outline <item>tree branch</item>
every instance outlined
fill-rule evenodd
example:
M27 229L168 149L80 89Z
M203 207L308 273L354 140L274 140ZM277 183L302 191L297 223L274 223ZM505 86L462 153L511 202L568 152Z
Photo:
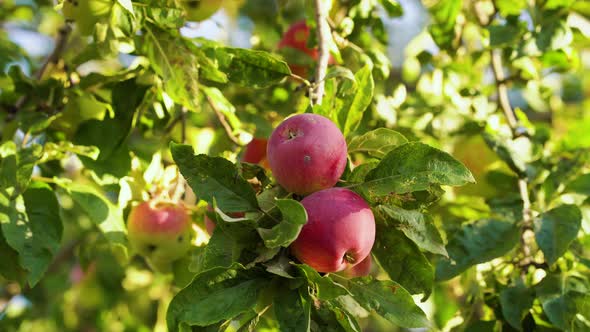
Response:
M315 76L315 85L312 98L312 104L321 104L323 98L325 86L324 78L326 74L330 55L329 50L329 40L331 36L330 28L328 22L328 11L329 9L326 5L326 1L322 0L314 0L315 6L315 17L317 25L316 34L317 35L318 49L319 56Z
M512 140L522 136L527 136L526 128L520 126L518 120L509 100L507 83L508 81L503 68L501 50L495 49L490 49L491 65L494 76L498 98L499 106L503 113L512 132ZM531 202L528 187L528 182L525 174L520 174L518 182L519 193L523 203L523 208L522 212L523 216L520 240L521 246L521 250L524 256L520 265L522 273L527 272L524 267L528 268L528 263L532 261L530 245L527 240L527 233L530 232L533 226L533 216L531 208ZM476 14L480 25L485 26L491 23L492 19L490 17L486 23L485 19L485 15Z
M232 129L228 122L226 121L225 117L222 113L209 96L206 96L207 100L209 104L214 111L217 117L225 131L228 137L233 143L237 145L241 145L238 139L233 133Z
M34 78L40 81L50 64L56 64L59 60L62 54L66 47L68 38L72 30L70 25L66 24L58 30L58 34L55 43L55 47L52 53L47 57L45 61L36 73L35 72ZM30 96L25 95L20 98L15 105L16 111L17 111L25 104L29 97Z

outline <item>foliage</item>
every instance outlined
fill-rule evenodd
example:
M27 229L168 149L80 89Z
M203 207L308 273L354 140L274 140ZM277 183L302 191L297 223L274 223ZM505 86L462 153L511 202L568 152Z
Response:
M0 11L0 136L0 331L362 331L390 331L414 327L448 331L590 331L590 75L590 6L583 0L428 0L418 1L370 0L224 1L222 10L205 22L189 22L182 0L89 0L83 11L71 11L63 1L6 0ZM338 273L321 274L293 258L288 249L308 219L299 196L284 191L261 161L260 165L240 161L251 138L265 138L286 116L306 112L324 115L338 126L348 142L348 166L337 185L356 191L368 202L376 218L377 235L372 254L374 265L369 276L349 279ZM189 208L196 238L189 254L173 263L172 273L155 270L128 245L126 220L132 206L149 199L170 200ZM320 82L314 77L316 61L309 59L309 78L293 74L288 64L304 54L277 46L282 33L303 18L312 29L308 47L327 46L336 62ZM331 33L318 40L315 1L327 6ZM399 41L418 23L401 24L409 15L428 16L430 21L405 45ZM205 231L205 216L217 225L210 237ZM323 100L315 104L314 93L324 83ZM405 48L402 59L395 58L396 50Z

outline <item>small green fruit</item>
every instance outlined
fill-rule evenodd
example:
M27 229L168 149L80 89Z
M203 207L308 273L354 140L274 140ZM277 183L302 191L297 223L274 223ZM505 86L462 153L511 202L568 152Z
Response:
M223 0L184 0L183 3L186 12L186 16L189 21L202 21L208 18L218 11L222 4Z

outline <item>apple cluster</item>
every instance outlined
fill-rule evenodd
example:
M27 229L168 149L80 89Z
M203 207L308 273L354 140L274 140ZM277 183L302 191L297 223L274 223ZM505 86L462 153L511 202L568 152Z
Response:
M370 268L370 254L375 238L375 224L374 217L369 205L357 194L346 188L334 187L343 173L347 162L347 146L343 135L334 123L325 117L314 114L299 114L284 120L271 134L267 148L267 156L271 170L276 181L288 191L300 195L307 195L301 202L308 215L308 221L302 229L298 237L291 245L291 251L296 258L320 272L337 272L351 268L367 259ZM358 270L351 273L360 274Z

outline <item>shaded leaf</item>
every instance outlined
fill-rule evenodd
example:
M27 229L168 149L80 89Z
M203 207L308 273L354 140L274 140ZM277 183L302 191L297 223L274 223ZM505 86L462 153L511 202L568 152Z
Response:
M291 332L305 332L310 330L310 324L311 302L309 298L303 297L298 289L293 290L285 290L278 292L273 301L274 312L280 328L280 331Z
M183 323L189 326L208 326L223 320L231 319L255 306L259 290L267 284L266 280L250 276L238 268L215 268L198 274L189 285L178 293L172 300L168 308L166 319L169 331L178 331L179 324Z
M294 266L296 266L303 276L305 276L311 288L312 295L322 300L331 300L339 296L345 295L349 294L346 288L340 284L336 283L328 276L322 276L315 270L309 266L304 264L298 264Z
M195 155L191 146L171 143L171 149L172 155L182 174L198 197L212 204L214 199L221 210L227 213L238 212L257 211L259 208L254 190L247 181L238 175L238 170L234 164L224 158L216 157L210 157L206 155Z
M415 210L406 210L393 206L380 206L379 209L397 222L397 228L400 230L420 248L427 251L447 257L448 255L439 231L434 225L432 219L427 215Z
M509 324L517 330L522 331L522 321L532 305L535 298L535 294L533 290L526 287L520 279L515 285L504 289L500 292L500 302L503 316Z
M48 268L58 250L60 245L63 228L59 214L59 206L55 194L47 184L39 182L31 182L26 191L15 200L10 200L7 192L3 190L0 194L0 226L7 244L19 254L19 264L28 271L27 280L30 286L36 285Z
M577 206L573 205L561 205L542 214L535 221L535 234L536 240L548 263L551 265L566 252L570 244L576 237L581 226L581 221L582 217L581 212Z
M414 243L407 238L402 232L378 224L375 243L372 250L382 267L388 274L390 278L400 284L412 294L424 293L424 300L429 296L432 290L434 279L434 270L431 264Z
M396 325L407 328L425 327L429 325L429 321L424 313L415 303L409 292L396 282L387 280L376 280L369 278L357 278L352 280L348 285L354 299L366 310L375 312Z
M439 261L436 267L436 280L447 280L461 273L471 266L485 262L505 254L513 248L518 243L519 237L519 230L514 224L503 221L491 219L483 219L470 224L466 225L451 238L447 246L447 250L450 257L450 260L443 259Z

